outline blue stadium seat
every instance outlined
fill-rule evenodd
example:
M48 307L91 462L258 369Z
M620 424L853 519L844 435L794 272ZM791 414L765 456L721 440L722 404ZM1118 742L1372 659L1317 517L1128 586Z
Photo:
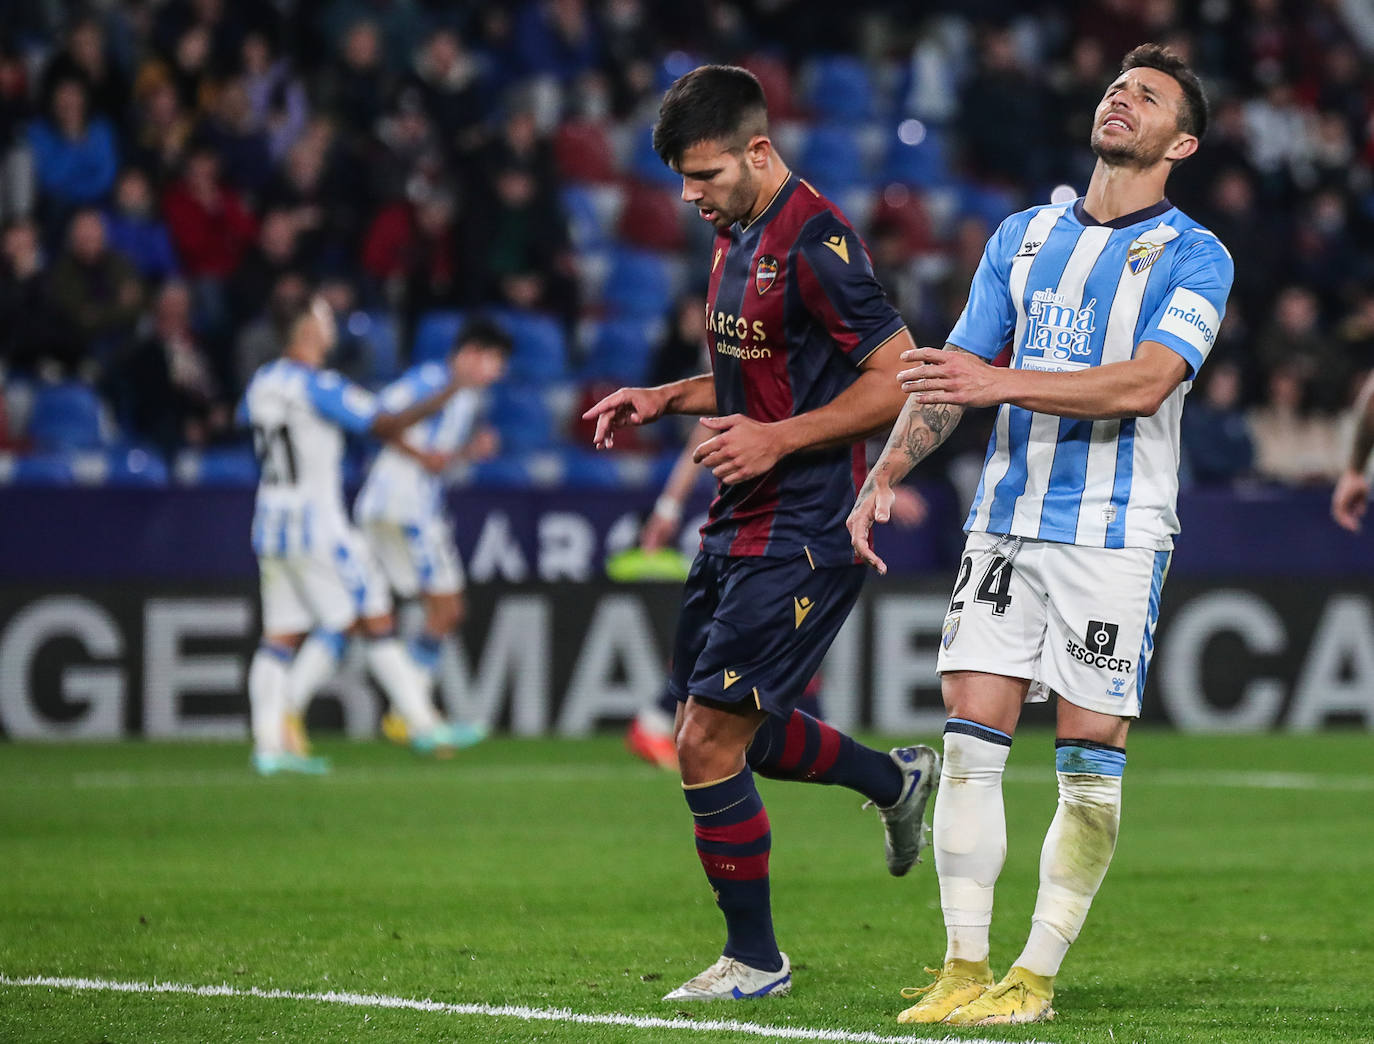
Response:
M401 373L400 334L396 320L387 312L375 311L371 312L356 312L349 316L347 326L348 332L362 341L366 347L368 363L363 382L372 387L384 385L395 379Z
M110 450L106 455L105 485L142 488L149 487L166 487L171 479L166 464L160 455L143 447L126 447Z
M533 478L526 460L518 456L500 455L474 464L471 474L472 485L494 488L524 488L533 484Z
M634 178L651 185L657 185L669 188L681 188L681 177L663 163L654 149L652 141L652 127L647 127L636 135L629 160L630 172Z
M499 431L503 453L516 453L540 449L548 446L555 440L552 413L539 387L515 384L503 384L492 388L489 420Z
M41 385L36 386L27 434L39 449L87 449L100 447L103 443L100 415L101 403L94 390L84 383L73 381L52 385Z
M258 483L259 467L251 447L215 447L200 451L185 451L178 457L175 468L178 480L185 484L222 488L252 487Z
M949 183L950 176L948 144L944 132L926 125L924 138L916 145L904 144L895 132L890 135L890 142L883 168L883 180L924 188L943 187Z
M565 451L561 456L563 467L563 483L570 487L605 489L616 489L627 485L617 453L579 449Z
M512 335L513 348L508 375L513 380L540 383L560 380L567 375L568 350L562 325L549 316L511 311L505 311L493 317Z
M570 237L575 248L580 251L592 250L604 247L610 240L610 229L604 224L604 215L597 198L598 187L577 183L563 185L559 193L564 213L568 221Z
M876 111L874 88L866 63L857 58L844 55L816 58L811 74L808 96L808 104L812 111L825 120L860 122L873 118Z
M41 486L45 487L74 485L75 481L71 455L54 451L27 455L16 458L10 480L13 485Z
M658 320L629 318L601 322L594 325L587 358L580 375L585 379L602 379L623 384L639 384L647 380L652 366L655 347L653 335Z
M672 303L672 281L668 264L661 255L651 251L622 248L612 252L609 271L603 289L603 302L611 312L618 316L659 318L666 314Z
M414 334L410 363L415 364L444 359L452 347L454 340L463 327L466 317L461 311L432 311L421 316Z
M867 182L860 142L851 128L835 124L814 127L807 136L798 167L806 172L806 178L824 194L833 198L841 191Z

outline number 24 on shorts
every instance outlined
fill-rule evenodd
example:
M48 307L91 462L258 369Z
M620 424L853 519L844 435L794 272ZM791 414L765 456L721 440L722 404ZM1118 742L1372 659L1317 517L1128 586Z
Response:
M975 589L974 602L991 605L994 616L1004 616L1011 603L1010 585L1013 565L1009 559L1000 555L994 555L992 561L984 572ZM963 556L948 612L954 614L963 610L965 602L958 597L971 578L974 565L972 556Z

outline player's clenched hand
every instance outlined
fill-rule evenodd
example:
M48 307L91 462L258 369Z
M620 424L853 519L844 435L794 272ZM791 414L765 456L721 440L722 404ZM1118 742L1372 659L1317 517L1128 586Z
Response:
M735 484L764 474L776 464L781 455L781 448L769 425L740 414L702 418L701 424L711 430L720 433L699 444L693 456L694 461L709 468L718 481L728 484Z
M1005 370L995 367L968 353L930 348L914 348L901 353L901 360L915 365L898 373L897 377L902 389L920 403L949 403L974 407L994 405L1004 400L998 386Z
M846 523L851 539L851 544L857 557L884 576L888 567L872 548L871 535L874 524L884 524L889 521L895 496L893 490L884 483L876 483L863 492L851 511Z
M649 423L661 416L666 405L665 394L658 388L621 388L598 402L582 415L583 420L596 420L593 442L597 449L608 449L614 446L614 431L619 428Z
M1359 532L1366 509L1370 493L1369 483L1361 473L1347 469L1341 475L1334 490L1331 505L1332 517L1341 527L1351 532Z

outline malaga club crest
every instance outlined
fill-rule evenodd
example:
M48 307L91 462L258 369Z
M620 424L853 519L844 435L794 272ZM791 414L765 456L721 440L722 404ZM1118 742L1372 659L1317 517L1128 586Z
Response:
M779 271L779 262L773 255L762 255L757 262L755 282L757 293L761 296L772 286L776 279Z
M1127 263L1132 274L1138 275L1148 269L1160 255L1164 248L1164 244L1153 243L1139 239L1132 243L1129 249Z

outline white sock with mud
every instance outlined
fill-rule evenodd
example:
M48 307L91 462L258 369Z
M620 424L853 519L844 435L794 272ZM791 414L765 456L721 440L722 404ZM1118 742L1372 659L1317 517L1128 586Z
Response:
M1006 833L1002 779L1011 744L1010 735L966 719L952 718L945 725L943 767L933 815L933 844L947 939L946 960L984 961L989 957L989 931L992 915L994 887L1006 857Z
M430 697L431 682L428 676L414 663L401 641L394 637L380 638L367 641L367 660L369 669L386 694L392 706L404 719L411 737L415 737L429 732L443 723Z
M1029 938L1016 964L1046 978L1056 975L1071 944L1076 940L1110 863L1117 838L1122 800L1122 777L1126 761L1124 750L1079 740L1059 741L1056 752L1059 799L1056 814L1046 835L1041 855L1039 890Z
M293 651L282 646L263 643L258 647L251 662L248 677L248 691L250 702L250 726L255 754L278 755L285 751L285 723L288 670L293 658Z

